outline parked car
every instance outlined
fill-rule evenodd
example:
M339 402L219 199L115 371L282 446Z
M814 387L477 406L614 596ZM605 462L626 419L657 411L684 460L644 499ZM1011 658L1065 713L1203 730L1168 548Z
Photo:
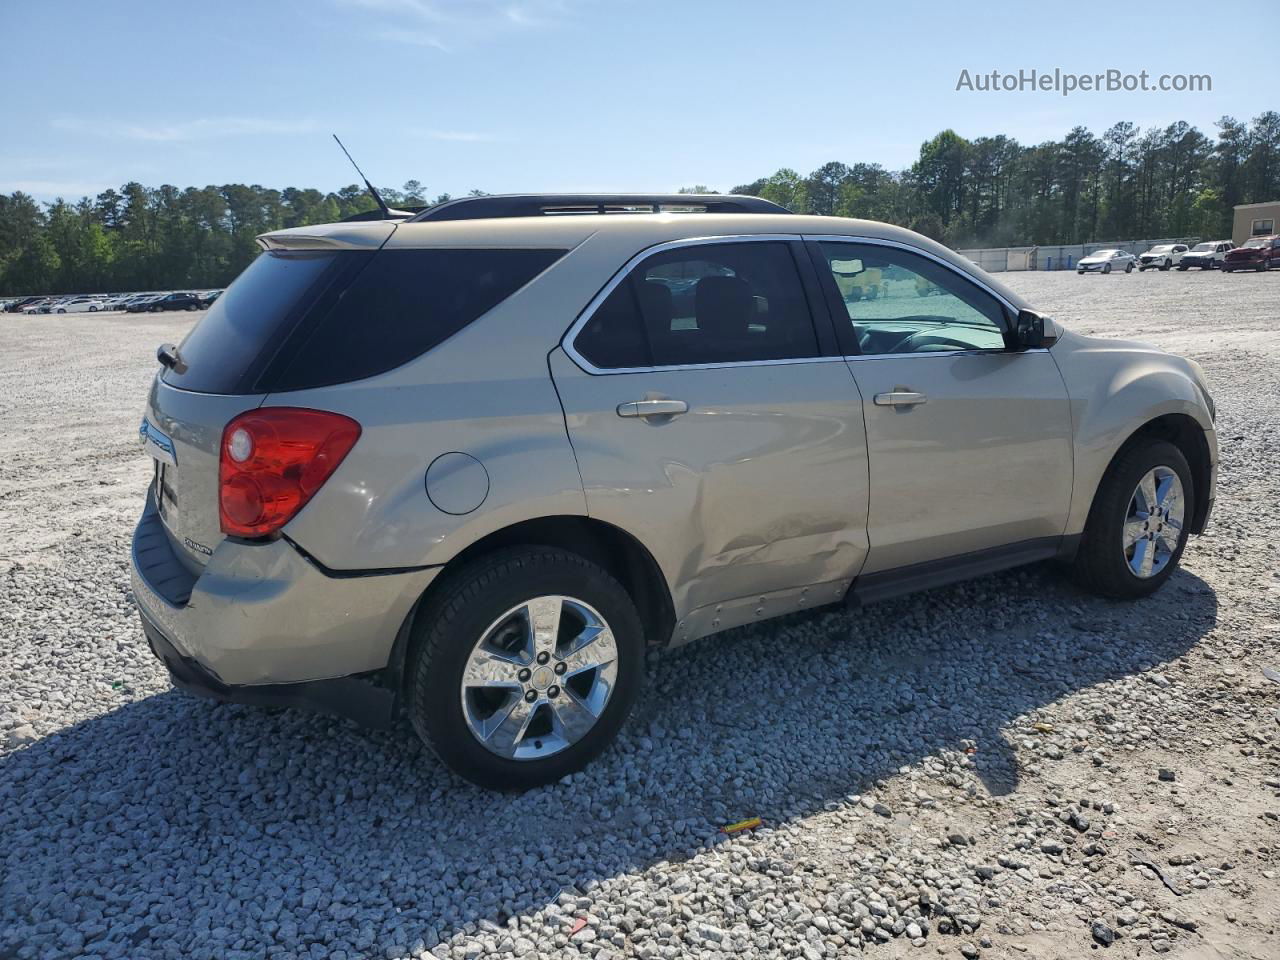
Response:
M215 290L204 293L201 297L201 304L206 308L214 303L221 296L224 291L222 290Z
M159 297L150 304L150 311L157 312L180 310L198 310L203 308L202 300L197 294L190 292L176 292Z
M1231 250L1225 255L1222 269L1227 272L1249 269L1259 271L1266 271L1272 266L1280 266L1280 234L1262 237L1252 237L1240 246Z
M1148 269L1157 269L1165 271L1178 264L1188 249L1187 244L1164 244L1155 246L1140 256L1139 261L1139 271L1142 272Z
M1201 242L1185 253L1178 264L1178 270L1184 271L1192 267L1197 267L1203 270L1211 269L1221 266L1226 254L1234 246L1230 241Z
M1092 253L1080 259L1077 263L1077 273L1096 272L1107 274L1120 269L1127 273L1131 273L1137 260L1131 253L1117 249L1103 249Z
M36 296L29 296L10 303L5 307L5 311L16 313L26 312L27 308L34 306L45 300L47 298Z
M101 298L93 297L74 297L58 302L50 312L58 314L85 312L98 312L104 309L104 302Z
M734 197L737 213L542 216L565 198L486 197L440 205L403 223L373 221L286 229L261 236L263 251L177 346L163 344L139 432L155 476L133 543L132 582L147 640L179 686L217 699L256 704L309 704L372 724L388 724L401 711L448 766L481 785L518 788L554 781L580 768L609 744L637 702L646 647L682 644L729 628L834 602L857 604L1056 557L1092 592L1128 600L1152 595L1176 570L1189 534L1203 532L1214 498L1217 458L1213 400L1197 364L1144 345L1073 334L949 249L907 229L857 220L790 215L763 201ZM845 294L861 272L896 278L876 301ZM780 640L771 671L803 656ZM671 283L692 284L693 296L678 306ZM941 289L927 300L916 297L916 277Z
M165 296L164 294L148 294L133 299L127 304L126 308L127 312L151 312L155 303Z

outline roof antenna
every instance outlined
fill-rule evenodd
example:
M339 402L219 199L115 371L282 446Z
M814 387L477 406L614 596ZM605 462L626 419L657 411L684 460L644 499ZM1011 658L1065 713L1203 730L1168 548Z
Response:
M335 140L364 182L368 191L377 204L383 219L403 219L413 215L409 212L390 209L377 190L363 173L343 144L336 134L331 134Z

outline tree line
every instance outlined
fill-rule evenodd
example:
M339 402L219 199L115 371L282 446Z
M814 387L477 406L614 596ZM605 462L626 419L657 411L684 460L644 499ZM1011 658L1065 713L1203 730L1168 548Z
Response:
M1200 236L1206 239L1229 238L1234 204L1280 199L1280 112L1268 111L1248 122L1221 117L1213 137L1182 121L1144 131L1124 121L1097 135L1078 125L1061 140L1027 146L1003 135L966 139L947 129L921 145L918 159L907 169L891 172L878 163L829 161L806 176L787 168L729 191L766 197L796 212L868 218L906 226L956 248ZM335 192L238 184L184 188L129 183L93 196L42 204L22 192L0 196L0 295L222 287L256 256L255 235L276 229L333 221L375 208L363 186L354 183ZM423 184L412 179L399 190L381 189L389 204L420 205L451 199L444 193L429 201ZM701 185L684 192L715 192Z
M1230 238L1235 204L1280 200L1280 112L1268 111L1246 123L1224 115L1217 123L1215 138L1182 121L1142 131L1132 123L1120 122L1098 135L1078 125L1062 139L1028 147L1002 135L968 140L947 129L921 145L919 158L906 170L892 172L875 163L827 163L805 177L788 168L730 191L766 197L796 212L866 218L904 225L955 248L1064 244L1175 237Z

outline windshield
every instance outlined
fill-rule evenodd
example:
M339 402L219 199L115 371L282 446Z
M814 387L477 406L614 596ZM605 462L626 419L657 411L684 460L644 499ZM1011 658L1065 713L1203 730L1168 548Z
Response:
M1192 252L1211 252L1214 248L1214 244L1208 243L1199 243L1192 250Z
M1245 242L1242 246L1245 248L1261 248L1266 246L1267 242L1266 238L1254 238Z
M1160 245L1152 248L1150 252L1153 253L1163 253L1171 251L1174 247L1171 245Z
M1103 250L1097 251L1088 256L1101 258L1106 257L1115 257L1120 251L1112 249Z

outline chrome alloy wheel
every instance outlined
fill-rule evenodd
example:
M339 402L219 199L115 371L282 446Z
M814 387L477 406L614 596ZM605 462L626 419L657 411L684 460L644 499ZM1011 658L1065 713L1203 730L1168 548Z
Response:
M1177 474L1168 466L1155 466L1141 479L1130 500L1123 528L1123 550L1126 561L1133 575L1145 579L1157 575L1166 567L1177 550L1184 524L1185 502L1182 484Z
M469 731L487 749L501 757L518 760L542 759L560 752L585 737L603 713L616 685L618 652L612 631L598 612L580 600L556 595L536 597L506 612L487 628L467 659L460 686L461 705Z

